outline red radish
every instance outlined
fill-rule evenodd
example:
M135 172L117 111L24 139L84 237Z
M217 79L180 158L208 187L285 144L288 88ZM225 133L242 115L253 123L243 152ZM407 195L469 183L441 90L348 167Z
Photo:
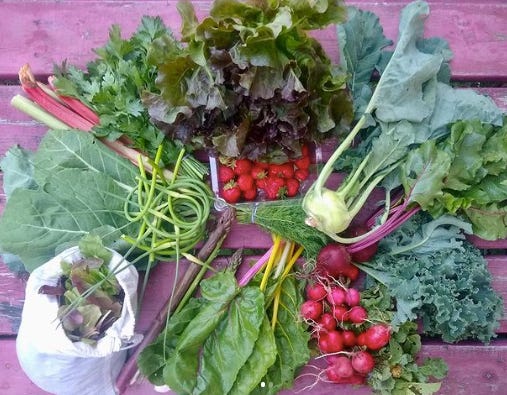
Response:
M342 287L338 286L332 286L329 290L327 294L326 299L331 305L337 305L344 304L346 300L347 293Z
M348 347L352 347L356 345L356 336L353 331L348 330L344 330L343 332L342 330L342 336L344 345Z
M366 351L361 350L355 353L352 358L351 364L354 370L362 375L366 375L370 373L375 367L375 363L374 359L372 355Z
M332 313L335 319L340 323L344 322L349 320L348 310L346 306L340 305L334 305L332 309Z
M319 328L322 330L328 331L335 330L337 324L335 319L333 315L329 313L325 312L320 317L319 322L318 320Z
M306 288L306 295L307 299L319 301L325 298L327 294L327 290L323 284L319 282L315 282L315 283L308 284Z
M353 306L348 312L348 317L351 322L356 324L360 324L364 322L369 317L365 308L361 306Z
M302 317L306 320L313 321L317 321L320 317L322 313L323 309L323 307L321 303L317 301L309 300L304 302L301 306L300 311Z
M316 270L318 274L335 278L342 276L347 276L352 267L356 267L351 262L351 258L344 245L337 243L330 243L322 248L317 255L316 264Z
M390 329L387 325L381 324L375 324L368 328L365 333L365 345L371 350L375 351L380 349L388 344L390 339Z
M346 294L346 298L345 303L351 307L360 305L360 292L356 289L351 287L347 289Z
M336 370L332 365L329 365L325 370L326 376L329 381L333 383L340 384L364 384L365 380L365 377L357 374L353 374L352 376L348 377L341 377Z
M356 345L361 346L366 346L366 333L364 332L362 332L356 336Z
M319 350L323 353L331 353L338 352L343 350L343 341L342 336L340 332L336 330L332 330L330 331L321 333L318 340L318 344Z
M359 277L360 271L357 266L353 265L352 265L347 274L347 276L351 281L355 281Z
M338 357L334 359L331 366L334 368L338 376L345 378L351 377L354 373L354 369L350 358L345 356L338 356Z

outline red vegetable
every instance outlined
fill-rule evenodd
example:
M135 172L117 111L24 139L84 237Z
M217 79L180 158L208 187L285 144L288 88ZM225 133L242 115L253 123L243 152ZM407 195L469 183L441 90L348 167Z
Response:
M360 301L360 292L356 289L351 287L347 289L346 293L345 302L351 307L359 305Z
M338 376L344 378L348 378L354 375L354 369L350 358L345 356L339 356L336 358L334 358L331 366L333 367L335 371Z
M323 308L321 303L317 301L309 300L304 302L301 306L300 311L302 317L306 320L313 321L317 321L320 317L323 311Z
M375 324L368 328L365 333L365 345L371 350L378 350L385 346L389 343L390 337L390 329L387 325L381 324Z
M368 317L367 311L366 311L364 307L360 306L353 306L348 312L348 316L349 320L353 323L360 324L364 322Z
M366 375L370 373L375 367L375 363L374 359L372 355L366 351L361 350L355 353L352 358L351 364L354 370L362 375Z
M317 274L336 278L343 276L349 277L349 273L356 267L351 263L351 258L344 245L337 243L330 243L322 248L319 252L316 261L316 268Z
M327 294L327 290L323 284L319 282L315 282L315 283L308 284L306 288L306 295L307 299L319 301L325 298Z
M345 303L346 299L347 293L342 287L336 286L332 286L329 290L327 294L326 300L332 305L340 305Z
M323 353L330 353L342 351L344 346L342 336L340 332L336 330L330 330L332 331L322 332L319 337L318 344L319 350Z
M336 328L337 323L333 315L329 313L325 312L321 316L318 322L319 329L321 330L328 331L335 330Z
M378 241L365 247L356 251L352 248L350 254L353 261L360 263L370 261L376 253L378 249ZM365 234L370 230L366 226L362 225L357 225L348 228L347 234L351 237L356 237Z
M345 331L342 331L343 342L345 346L350 347L354 347L352 346L356 345L356 336L353 331L347 330L343 330Z
M332 309L332 313L335 319L339 322L344 322L349 320L348 311L347 307L346 307L342 305L334 305Z

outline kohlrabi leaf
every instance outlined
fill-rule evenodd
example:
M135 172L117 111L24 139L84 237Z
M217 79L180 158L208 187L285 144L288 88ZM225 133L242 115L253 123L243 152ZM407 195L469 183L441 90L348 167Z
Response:
M372 76L380 59L383 49L393 43L385 37L378 18L374 13L353 7L347 7L348 18L345 23L337 25L337 30L341 65L351 77L347 83L352 92L353 100L356 116L362 115L367 104L371 97L372 92L371 83Z

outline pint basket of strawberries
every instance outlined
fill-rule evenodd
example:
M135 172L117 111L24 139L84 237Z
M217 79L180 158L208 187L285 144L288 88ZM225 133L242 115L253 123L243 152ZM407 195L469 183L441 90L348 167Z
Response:
M319 161L320 149L314 146L304 145L301 150L301 156L281 163L222 156L210 157L211 185L217 199L216 207L219 209L231 205L263 201L271 201L302 196L311 185L317 173L316 165Z

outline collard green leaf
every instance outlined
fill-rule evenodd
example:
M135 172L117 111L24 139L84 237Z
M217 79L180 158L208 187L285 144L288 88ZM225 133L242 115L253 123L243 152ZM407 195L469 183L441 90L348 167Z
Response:
M46 133L33 157L34 177L38 185L43 185L48 177L65 169L80 169L108 176L126 191L131 191L135 183L135 178L137 174L136 168L127 160L121 157L90 134L75 130L51 130Z
M129 232L127 220L122 212L127 193L111 176L90 170L74 169L66 169L48 176L45 183L37 190L16 189L6 206L3 215L0 219L0 247L2 251L18 255L25 265L27 270L31 271L54 256L56 247L61 244L79 240L82 236L96 228L107 225Z
M363 113L370 98L372 93L370 84L373 73L380 59L383 49L393 43L385 37L378 18L374 13L353 7L347 7L348 17L346 23L337 25L337 30L340 53L341 64L351 76L347 84L352 92L355 113L359 116Z
M33 177L34 167L31 158L32 160L33 153L19 146L13 146L7 151L5 155L0 161L0 168L3 174L3 189L8 200L13 191L18 188L30 189L34 189L37 185Z

